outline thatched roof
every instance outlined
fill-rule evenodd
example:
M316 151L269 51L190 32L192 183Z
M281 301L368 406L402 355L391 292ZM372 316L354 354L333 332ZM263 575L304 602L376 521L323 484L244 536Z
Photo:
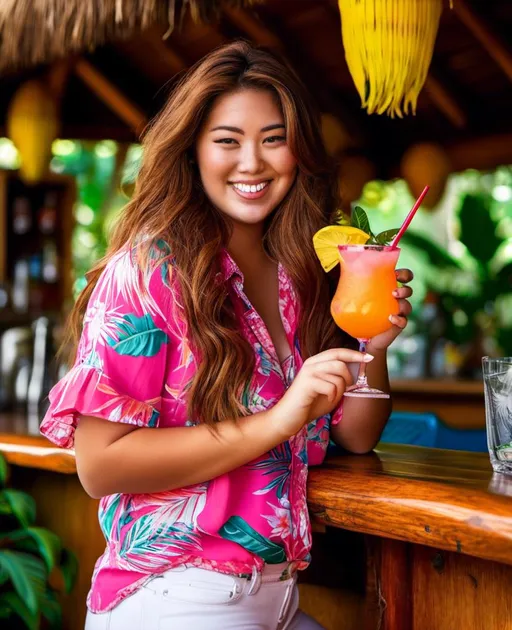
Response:
M189 10L194 21L209 21L218 16L222 6L247 6L258 3L263 0L0 0L0 72L7 69L48 62L72 53L90 50L109 41L127 38L134 33L155 24L163 24L168 36Z
M455 168L487 168L512 161L512 46L509 42L512 25L512 2L508 0L457 0L443 11L429 75L418 101L417 115L394 120L365 112L346 63L341 34L341 24L338 0L0 0L0 136L5 133L6 111L17 88L30 77L54 78L60 86L61 137L89 139L109 138L128 143L137 139L141 127L160 109L175 81L191 66L211 50L235 38L244 38L259 44L280 48L293 64L323 112L330 113L343 124L348 150L368 156L384 177L397 175L403 154L412 143L436 141L445 147ZM57 72L58 64L49 63L53 58L82 50L70 60L68 74ZM24 67L15 72L4 70L16 64ZM197 23L198 15L207 21ZM171 35L163 37L174 26Z

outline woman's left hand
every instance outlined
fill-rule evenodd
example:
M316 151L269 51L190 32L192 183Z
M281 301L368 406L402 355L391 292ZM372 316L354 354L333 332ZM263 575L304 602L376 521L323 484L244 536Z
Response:
M393 290L393 296L397 299L399 306L399 315L390 315L390 320L393 326L388 330L371 339L367 347L367 351L372 354L372 350L385 350L398 336L405 328L408 322L408 317L412 310L411 305L407 298L411 297L413 290L408 286L403 286ZM396 271L396 280L405 285L413 280L413 273L408 269L400 269Z

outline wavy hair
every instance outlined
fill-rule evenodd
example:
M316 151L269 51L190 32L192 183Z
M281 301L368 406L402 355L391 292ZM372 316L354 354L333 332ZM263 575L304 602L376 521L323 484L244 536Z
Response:
M288 144L298 163L298 173L292 188L267 220L264 243L271 258L282 263L291 278L301 304L298 335L302 356L306 358L330 347L345 345L348 341L334 323L329 308L333 287L317 260L312 244L313 233L328 224L337 207L337 187L334 167L325 150L320 133L319 118L306 89L290 66L276 54L240 40L213 51L194 66L178 83L160 114L151 122L143 137L143 160L132 198L123 210L112 235L107 253L87 274L88 284L79 296L71 313L69 329L75 355L84 315L91 293L107 263L126 244L134 243L140 234L148 235L149 240L162 239L170 245L189 341L197 360L197 369L189 390L189 415L209 425L250 413L241 401L253 374L255 358L251 346L241 335L230 300L223 285L215 281L221 249L228 244L231 231L228 219L214 207L204 193L197 168L191 159L200 129L217 97L228 92L246 88L268 90L277 100L284 118Z

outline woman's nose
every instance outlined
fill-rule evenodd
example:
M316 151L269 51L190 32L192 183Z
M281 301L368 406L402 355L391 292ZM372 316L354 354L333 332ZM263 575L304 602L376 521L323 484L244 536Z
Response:
M239 169L241 172L256 173L262 170L263 166L263 160L258 146L248 143L242 150L240 153Z

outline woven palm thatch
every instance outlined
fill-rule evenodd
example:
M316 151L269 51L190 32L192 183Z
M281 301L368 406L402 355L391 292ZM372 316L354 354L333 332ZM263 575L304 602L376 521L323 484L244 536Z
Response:
M432 56L444 0L338 0L342 21L342 33L347 63L362 101L362 105L368 112L403 117L404 113L415 113L418 96L426 79Z
M222 5L243 6L260 3L265 0L0 0L0 71L50 61L68 54L94 48L113 39L127 38L136 31L157 23L164 25L169 35L179 23L189 9L195 21L208 21L214 19L222 10Z

